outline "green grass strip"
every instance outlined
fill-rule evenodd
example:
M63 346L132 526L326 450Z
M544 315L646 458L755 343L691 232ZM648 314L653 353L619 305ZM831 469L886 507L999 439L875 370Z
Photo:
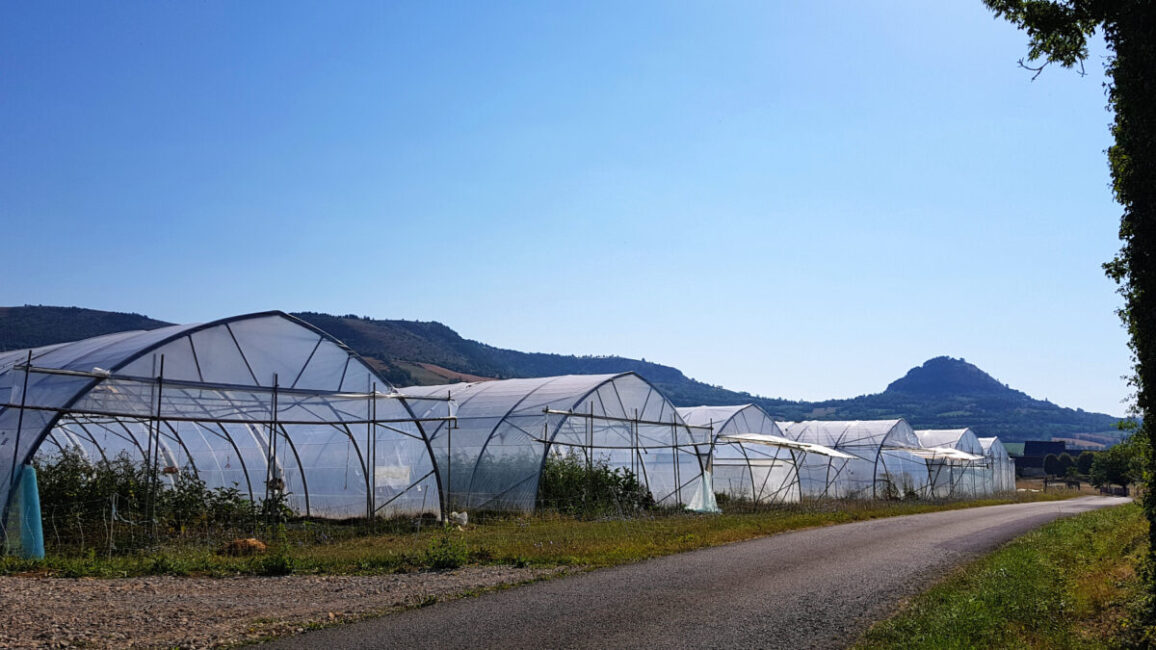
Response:
M856 648L1100 648L1129 645L1124 636L1133 605L1141 595L1137 572L1146 546L1147 524L1139 505L1131 504L1087 513L1057 521L1013 541L997 551L951 573L946 579L906 604L895 616L874 626L860 640Z
M545 567L605 567L794 530L887 517L987 505L1067 498L1075 494L1063 493L1020 493L1008 499L934 503L914 501L830 501L777 507L763 511L714 515L662 513L640 518L585 520L564 516L495 517L461 531L428 524L418 530L407 524L404 531L352 535L330 524L318 524L309 538L289 536L272 544L268 554L247 558L221 556L205 545L166 546L153 552L105 555L90 549L86 554L65 556L53 555L38 561L0 556L0 574L30 574L64 577L122 577L148 575L210 576L312 574L377 574L453 568L465 564L496 564Z

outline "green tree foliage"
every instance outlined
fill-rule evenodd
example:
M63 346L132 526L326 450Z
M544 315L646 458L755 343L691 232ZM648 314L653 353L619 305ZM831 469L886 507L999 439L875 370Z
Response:
M1071 455L1066 452L1059 454L1057 460L1060 470L1057 474L1062 475L1069 475L1069 469L1075 467L1075 460Z
M563 456L549 456L545 463L540 480L538 500L539 507L571 515L591 516L617 515L634 513L654 506L654 501L648 490L631 471L623 468L610 468L607 461L601 459L588 463L584 457L576 452Z
M1077 457L1077 469L1078 473L1085 476L1089 475L1095 456L1094 452L1088 451L1084 451Z
M1044 457L1043 464L1043 468L1046 474L1050 476L1057 476L1063 473L1059 458L1054 454L1048 454Z
M1090 482L1096 486L1109 486L1113 485L1126 486L1138 481L1142 478L1147 454L1145 450L1146 446L1141 438L1135 437L1123 443L1112 447L1105 451L1096 454L1090 470Z
M1151 449L1156 428L1147 425L1156 419L1156 3L1151 0L983 0L994 13L1025 30L1029 37L1029 58L1038 74L1051 62L1066 67L1083 66L1088 54L1087 39L1100 29L1110 53L1106 66L1108 77L1108 105L1115 115L1111 130L1115 142L1107 151L1115 198L1123 208L1119 230L1122 246L1116 257L1104 267L1108 275L1117 282L1125 304L1118 312L1128 331L1134 371L1131 381L1135 392L1134 410L1144 424L1138 435L1144 437ZM1148 488L1143 499L1149 523L1149 553L1146 580L1150 597L1149 624L1156 623L1156 487L1151 480L1156 474L1152 454L1145 454Z
M22 307L0 307L0 318L3 322L0 332L0 351L30 348L68 341L73 341L121 331L138 330L150 330L171 324L134 313L110 312L73 307L59 307L26 305Z

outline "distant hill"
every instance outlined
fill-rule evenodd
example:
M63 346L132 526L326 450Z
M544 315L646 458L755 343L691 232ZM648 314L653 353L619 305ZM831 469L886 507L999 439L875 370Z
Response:
M1103 434L1099 438L1119 439L1121 434L1115 427L1118 419L1109 415L1061 407L1045 400L1037 400L1020 391L1008 387L965 360L938 356L911 370L904 377L892 382L883 393L809 404L810 412L791 412L788 417L821 417L825 419L877 419L904 416L915 428L971 428L981 436L999 436L1002 440L1015 441L1061 437L1081 438L1088 434Z
M929 360L887 386L883 393L817 402L807 402L761 397L708 384L689 378L676 368L642 360L613 356L581 356L523 352L495 347L461 337L453 329L436 322L372 319L365 317L304 312L294 315L332 334L367 358L390 382L398 386L444 383L482 378L504 378L634 371L649 379L678 406L758 403L777 417L788 420L815 419L876 419L904 417L916 428L972 428L981 436L997 435L1007 442L1058 437L1101 441L1119 438L1113 416L1060 407L1006 386L967 361L943 356ZM76 308L27 306L0 308L0 350L39 346L131 329L149 329L169 324L137 314L124 314Z
M721 400L733 400L738 393L723 390L689 379L675 368L645 361L613 356L580 356L540 353L529 353L499 348L464 338L441 323L398 320L377 320L352 315L338 316L303 311L294 315L330 333L363 355L378 362L388 380L399 386L419 384L450 383L459 380L455 375L460 373L489 378L531 377L570 374L596 374L635 371L662 388L688 390L691 395L708 395L721 390ZM753 397L743 394L748 401Z
M1014 395L1018 397L1027 397L1022 393L1011 390L977 367L968 363L963 359L954 359L945 356L931 359L922 365L909 370L905 376L889 384L885 392L897 394L918 395L933 397L939 397L962 394L971 395Z
M172 324L133 313L111 312L72 307L33 306L27 305L20 307L0 307L0 351L38 347L58 343L83 339L121 331L154 329Z

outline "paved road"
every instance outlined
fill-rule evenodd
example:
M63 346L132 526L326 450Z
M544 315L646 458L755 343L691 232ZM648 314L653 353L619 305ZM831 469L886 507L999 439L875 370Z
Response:
M1109 497L1085 497L1074 500L986 507L891 518L795 532L593 572L468 599L459 600L281 640L268 645L277 648L536 648L660 647L665 648L843 648L872 622L887 616L900 598L919 591L929 580L960 563L1056 518L1128 501Z

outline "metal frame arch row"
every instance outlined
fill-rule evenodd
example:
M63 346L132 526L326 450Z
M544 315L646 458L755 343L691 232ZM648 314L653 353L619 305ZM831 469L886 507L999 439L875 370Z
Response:
M341 379L343 384L350 362L357 362L371 378L377 380L381 386L393 388L364 358L346 344L322 329L280 310L269 310L232 316L196 324L167 326L175 331L149 342L136 349L131 348L107 368L111 375L145 356L182 339L189 340L197 376L203 380L201 361L192 343L192 335L214 328L225 327L245 363L256 388L266 388L253 373L241 347L229 325L233 323L268 318L278 318L318 336L318 340L293 381L298 381L322 343L329 342L347 355ZM68 396L49 409L55 412L40 425L22 455L18 446L14 444L12 465L1 470L8 473L0 524L6 525L13 499L13 482L18 473L14 469L30 463L67 413L82 399L111 377L93 377L79 386ZM440 493L444 490L443 484L428 436L409 403L403 398L398 398L404 411L413 422L421 438ZM125 342L126 337L115 337L122 332L103 335L113 337L105 343L92 348L68 362L78 364L94 357L114 346ZM88 339L28 349L28 366L34 362L33 352L40 349L43 356ZM241 453L227 428L222 427L220 437L225 439L237 454L245 474L249 474ZM25 424L21 418L15 429L17 443L23 438ZM289 445L304 479L305 468L301 466L294 444L290 441ZM20 408L12 404L0 409L0 413ZM141 330L131 334L144 335L156 330ZM15 372L21 361L15 361L9 372ZM178 433L176 439L180 446L185 447ZM33 371L27 366L24 370L26 376ZM206 416L206 422L213 422L213 418ZM247 486L252 495L252 484ZM186 455L190 455L186 446Z
M574 411L589 397L608 384L612 385L617 381L626 377L634 377L650 388L644 405L648 405L651 395L657 395L665 402L671 406L671 412L677 420L669 423L673 426L688 427L678 414L677 409L663 393L651 382L634 370L615 374L607 378L593 386L572 403L569 410ZM544 446L542 457L538 471L539 482L550 450L564 422L573 416L567 416L559 419ZM699 466L699 479L703 477L705 470L703 466L701 457L698 453L694 454ZM672 449L672 463L676 465L679 461L677 449ZM681 491L683 486L675 485L675 490L672 494L678 495L677 500L681 500ZM644 476L646 475L645 465L639 462ZM641 447L634 447L631 454L636 454ZM647 490L651 491L649 480L647 479Z

